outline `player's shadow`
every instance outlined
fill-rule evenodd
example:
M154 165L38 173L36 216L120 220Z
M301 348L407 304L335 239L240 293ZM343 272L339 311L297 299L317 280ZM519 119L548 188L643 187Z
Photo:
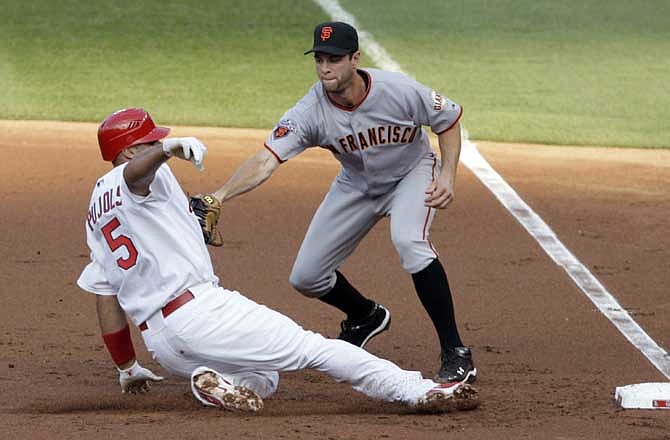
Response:
M355 415L399 416L417 414L412 409L400 403L385 402L371 399L340 384L336 384L322 373L307 371L300 373L289 373L284 375L284 386L280 386L278 392L265 400L265 408L258 414L224 411L203 406L192 396L188 381L173 377L168 381L154 385L148 393L135 395L119 393L116 388L108 387L102 389L86 388L76 391L71 388L67 394L60 392L58 398L52 396L44 396L25 405L0 412L6 413L48 415L93 414L132 414L171 413L201 418L218 417L273 417Z
M206 408L196 401L189 392L178 395L171 393L152 393L139 396L130 396L112 397L106 396L102 399L61 400L57 402L43 402L30 404L7 412L17 414L62 415L83 414L124 414L133 415L153 413L174 413L202 418L217 417L256 417L281 418L297 416L368 415L387 416L417 415L412 409L402 404L376 401L359 400L326 401L319 396L306 396L298 402L292 399L266 399L265 409L257 414L223 411L213 408Z
M193 398L190 393L180 392L176 393L172 390L152 390L148 393L135 395L121 395L73 396L50 402L45 400L25 405L10 412L21 414L48 414L55 415L85 413L120 413L149 412L176 412L197 410L200 406Z

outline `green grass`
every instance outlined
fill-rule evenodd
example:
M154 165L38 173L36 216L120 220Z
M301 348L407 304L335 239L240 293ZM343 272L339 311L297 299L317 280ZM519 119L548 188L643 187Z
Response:
M670 147L670 131L664 128L670 117L670 4L667 0L613 1L485 0L420 0L416 2L380 0L341 0L342 5L384 46L404 70L462 104L466 110L464 122L474 139L560 144ZM315 81L311 58L301 54L311 43L311 29L327 16L309 0L119 1L105 3L77 0L0 0L0 119L53 119L97 121L116 108L143 105L162 123L269 128Z
M464 122L473 138L506 141L523 141L558 144L670 147L670 131L665 128L670 119L670 3L666 0L594 0L557 2L553 0L424 0L418 3L402 2L341 0L342 6L356 15L360 26L371 32L405 70L463 105L465 109Z
M283 112L305 93L315 79L311 60L301 54L311 43L311 30L322 12L310 2L254 1L134 1L124 0L104 3L72 0L14 1L0 0L0 59L4 60L0 69L0 83L4 92L0 102L0 117L14 119L99 120L113 110L122 107L143 106L164 123L252 127L273 125Z

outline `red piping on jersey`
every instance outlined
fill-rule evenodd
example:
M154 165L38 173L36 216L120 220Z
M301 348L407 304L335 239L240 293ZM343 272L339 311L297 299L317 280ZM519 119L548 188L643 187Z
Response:
M429 207L427 213L423 228L422 239L423 240L427 239L426 238L426 232L427 226L431 211L432 207ZM435 180L436 156L433 156L432 175L433 182Z
M430 215L432 208L429 207L427 213L424 224L422 235L422 240L425 240L426 238L426 229Z
M286 162L280 158L277 154L277 153L272 150L267 144L268 143L264 143L264 147L269 151L270 151L280 164Z
M438 253L434 247L431 241L429 239L428 243L431 249L435 255L436 259L437 258L439 257Z
M364 95L360 102L353 107L346 107L339 104L332 100L329 94L324 90L325 94L332 105L342 110L351 112L355 110L361 106L368 96L370 92L372 85L372 78L370 74L364 70L357 70L357 72L361 72L365 74L368 78L368 82L366 90Z
M461 106L457 119L447 128L437 133L434 134L439 135L440 135L448 131L452 128L453 128L455 124L459 121L463 113L463 109Z
M430 207L429 206L428 210L424 224L423 231L422 239L426 241L426 231L432 208ZM436 158L433 154L433 160L432 171L431 170L433 182L435 179L435 170L437 162ZM428 242L429 246L434 253L437 259L438 255L437 252L430 241L428 239Z

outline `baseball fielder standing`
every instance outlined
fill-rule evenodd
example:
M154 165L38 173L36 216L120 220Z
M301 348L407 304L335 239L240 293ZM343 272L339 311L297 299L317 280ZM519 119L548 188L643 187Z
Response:
M309 368L325 372L339 381L348 381L357 390L377 399L402 402L420 410L445 411L452 409L470 409L477 405L475 391L462 381L439 385L415 372L402 370L398 366L342 341L327 339L320 335L303 329L286 316L257 304L238 293L218 286L199 221L191 210L192 205L166 163L171 156L190 160L200 169L207 149L197 138L170 138L160 142L170 129L155 126L149 114L141 109L125 109L109 115L99 127L98 138L103 158L115 166L95 183L85 224L91 260L77 281L80 288L96 294L97 310L104 341L118 368L123 392L147 391L149 382L163 379L137 363L126 318L140 328L146 346L156 360L171 373L191 378L192 392L203 404L226 408L258 412L263 406L263 399L275 392L278 382L278 372Z
M315 26L313 47L304 54L314 53L316 72L319 80L295 106L286 112L266 141L265 148L244 163L215 195L222 202L257 187L269 177L279 165L310 147L317 146L330 150L343 166L312 220L298 254L290 278L291 285L306 296L314 297L346 313L339 338L362 347L374 336L388 328L391 316L387 309L364 296L352 286L338 269L380 217L390 216L391 238L399 254L404 270L411 274L417 293L436 329L441 347L441 364L434 380L442 382L475 380L477 372L473 364L471 350L463 345L457 329L447 276L429 239L429 233L436 209L444 209L452 202L461 142L459 119L462 113L461 107L435 91L401 74L371 69L358 69L360 55L356 30L345 22L328 22ZM426 124L437 134L442 162L438 160L423 129Z

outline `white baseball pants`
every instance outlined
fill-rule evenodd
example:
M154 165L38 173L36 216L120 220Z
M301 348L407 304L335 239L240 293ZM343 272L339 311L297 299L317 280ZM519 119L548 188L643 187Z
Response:
M142 332L145 344L155 360L173 374L188 377L197 366L207 366L224 374L236 384L246 386L266 398L278 388L278 371L291 371L308 368L324 372L339 382L347 381L357 390L373 398L413 404L436 384L431 380L423 379L419 372L403 370L392 362L377 357L356 346L343 341L324 338L321 334L304 330L291 319L251 300L236 292L209 285L202 285L189 288L195 297L164 319L160 311L147 320L148 329Z

